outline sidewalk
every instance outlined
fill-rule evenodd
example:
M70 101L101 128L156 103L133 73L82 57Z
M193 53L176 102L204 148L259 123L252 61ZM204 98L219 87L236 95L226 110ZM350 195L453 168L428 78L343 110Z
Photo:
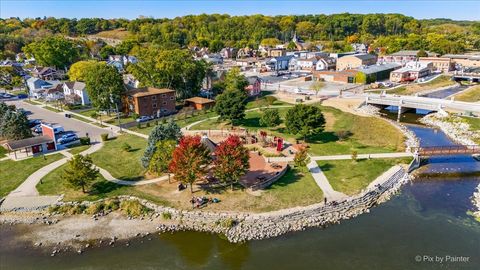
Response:
M363 154L358 154L357 159L366 159L370 158L374 159L381 158L394 158L413 157L413 154L408 152L395 152L393 153L385 153ZM321 161L330 160L347 160L352 159L351 155L329 155L325 156L310 156L311 160L318 161L323 160ZM294 157L271 157L267 159L269 160L269 162L292 162Z
M347 195L340 192L335 191L330 184L328 180L317 164L318 163L313 160L311 160L307 165L307 167L318 186L322 189L324 197L329 201L340 200L348 197Z

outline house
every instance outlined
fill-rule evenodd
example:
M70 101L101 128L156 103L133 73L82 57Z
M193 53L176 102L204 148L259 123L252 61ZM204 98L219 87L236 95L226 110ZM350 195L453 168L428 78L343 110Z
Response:
M47 81L37 78L33 77L29 77L26 81L30 96L36 99L43 98L45 97L45 91L48 89L52 88L61 83L60 81Z
M359 73L363 73L365 76L365 81L359 81L355 80L355 83L365 83L367 84L372 83L377 81L388 80L390 77L391 72L402 67L402 65L397 63L387 63L383 64L380 64L368 66L361 67L357 69Z
M185 100L185 106L194 108L196 110L212 109L215 104L215 101L207 98L199 97L194 97Z
M266 62L267 68L268 69L274 71L284 70L288 70L290 60L293 59L293 56L289 55L291 56L284 56L276 57L272 58Z
M135 56L123 55L109 55L108 60L109 61L115 62L119 62L123 64L123 66L125 66L130 63L134 64L138 62L138 60Z
M350 44L350 45L356 53L364 54L368 52L368 45L361 43L354 43Z
M49 80L62 79L65 75L63 71L58 71L55 69L51 67L37 67L37 66L33 68L31 72L33 77L35 77L44 80Z
M419 52L419 50L402 50L397 52L389 55L379 57L378 60L379 63L393 63L391 62L398 63L404 65L409 62L417 60L417 56ZM439 55L437 54L432 52L426 51L428 57L436 57Z
M335 69L336 65L336 59L332 57L321 57L317 62L314 69L315 70L319 71L320 70L330 70Z
M214 54L205 54L202 58L206 61L215 65L218 64L222 64L223 62L223 58L220 54L216 53L212 53Z
M319 60L315 57L307 59L296 59L296 66L295 70L313 70Z
M229 47L225 47L227 48L223 48L219 53L222 57L222 58L227 59L235 58L236 56L236 49Z
M267 56L270 57L274 57L285 56L286 54L286 49L284 48L268 48L267 51Z
M124 65L122 61L110 60L112 61L107 61L107 65L112 66L116 68L118 72L124 72L125 68L124 70Z
M86 84L82 82L78 82L76 81L74 82L65 82L63 85L63 92L65 97L65 101L68 103L73 104L77 104L86 105L90 104L90 100L88 94L86 90Z
M257 76L250 76L245 78L247 79L249 85L245 87L245 91L246 90L249 97L258 96L261 92L261 81L259 77Z
M123 77L123 81L127 89L137 88L139 86L140 82L131 74L124 74Z
M443 57L420 57L419 60L420 61L432 62L433 68L436 71L447 72L451 71L455 69L455 62L451 59L453 58Z
M64 99L64 95L63 86L62 84L57 84L56 86L48 89L44 92L46 101L53 101L60 100Z
M345 56L339 58L337 61L336 66L336 70L344 70L357 68L363 66L373 65L375 64L377 60L375 55L369 54L357 54L353 55Z
M175 112L175 90L167 89L160 89L152 87L144 87L140 88L135 88L127 91L124 99L123 110L128 114L135 113L141 116L154 116L158 117L171 114Z
M390 75L390 80L393 82L405 82L414 81L420 78L430 75L434 65L430 62L416 61L409 62L403 67L394 71Z
M480 67L480 54L461 54L463 55L457 54L447 54L440 57L443 58L448 58L455 62L455 64L461 66L459 67L464 67L468 68L473 67Z

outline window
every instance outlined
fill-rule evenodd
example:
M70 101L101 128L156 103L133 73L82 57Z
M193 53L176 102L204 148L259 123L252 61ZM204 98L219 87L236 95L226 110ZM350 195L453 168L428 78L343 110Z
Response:
M172 96L171 95L170 100L174 100L174 96Z
M167 105L167 102L165 101L164 100L162 104L164 105Z
M165 98L166 96L166 94L162 94L162 98Z
M155 104L154 102L152 105L153 108L156 108L157 106L156 102Z
M152 98L152 100L156 100L156 95L153 95Z

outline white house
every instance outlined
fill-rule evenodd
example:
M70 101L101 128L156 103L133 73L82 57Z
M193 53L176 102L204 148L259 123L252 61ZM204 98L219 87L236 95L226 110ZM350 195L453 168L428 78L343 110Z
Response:
M55 86L55 87L45 90L45 100L48 101L54 101L59 100L64 98L63 87L62 83Z
M63 85L63 92L67 103L72 103L77 104L86 105L90 104L90 100L87 93L86 88L86 84L82 82L78 82L74 81L76 82L65 82Z
M36 99L41 98L45 98L46 94L45 91L51 88L53 88L57 85L61 83L60 81L46 81L38 78L32 77L31 77L26 80L27 86L29 90L29 95L34 98Z

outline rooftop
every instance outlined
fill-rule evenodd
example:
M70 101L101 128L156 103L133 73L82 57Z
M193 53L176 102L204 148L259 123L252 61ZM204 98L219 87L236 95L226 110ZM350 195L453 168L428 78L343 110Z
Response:
M358 71L359 71L366 74L371 74L387 70L391 69L395 69L401 67L401 65L397 63L386 63L384 64L376 65L372 65L364 67L359 68Z
M392 56L414 56L416 57L419 51L420 50L403 50L390 54ZM426 52L429 57L433 56L437 56L437 54L432 52L426 51Z
M160 88L148 87L144 87L140 88L136 88L132 89L127 92L127 95L131 96L138 97L153 95L176 92L175 91L175 90L164 88L158 89Z
M85 89L86 85L85 83L76 81L70 81L63 83L70 89L77 90L81 90L83 91Z
M194 97L187 99L184 101L191 102L198 104L206 104L215 102L216 101L207 98L199 97Z
M38 136L34 137L13 141L9 141L5 144L7 148L13 151L36 145L39 145L45 143L51 142L53 141L50 137L46 136Z

